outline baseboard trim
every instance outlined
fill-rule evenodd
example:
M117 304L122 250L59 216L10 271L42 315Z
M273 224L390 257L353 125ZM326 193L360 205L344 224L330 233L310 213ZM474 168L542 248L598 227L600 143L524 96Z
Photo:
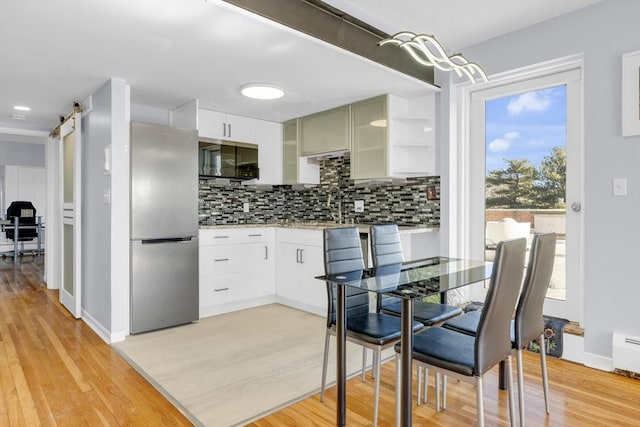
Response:
M101 338L108 344L112 343L111 342L111 334L109 330L105 327L86 311L82 309L81 315L81 319Z
M276 297L276 302L280 304L298 309L310 313L315 314L319 316L327 316L326 308L324 308L303 303L299 301L279 296Z
M562 359L568 360L580 364L584 364L584 337L579 335L567 334L563 334L563 350Z
M200 319L216 315L242 310L256 307L269 304L275 303L277 298L274 293L274 295L237 301L218 305L208 306L200 306L199 313L199 317Z
M585 366L608 372L613 372L614 369L613 364L613 359L610 357L606 357L590 353L585 352L584 355L585 360L584 364Z

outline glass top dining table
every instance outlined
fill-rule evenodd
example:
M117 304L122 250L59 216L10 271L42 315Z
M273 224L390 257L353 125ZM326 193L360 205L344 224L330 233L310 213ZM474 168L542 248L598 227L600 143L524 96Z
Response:
M411 404L412 376L412 338L413 300L433 295L444 295L448 291L488 279L492 274L493 263L482 261L443 257L434 257L385 266L332 275L323 275L315 278L336 286L337 390L337 426L346 426L346 287L357 288L389 296L393 296L402 300L401 319L402 328L401 335L401 391L400 420L402 426L412 426Z

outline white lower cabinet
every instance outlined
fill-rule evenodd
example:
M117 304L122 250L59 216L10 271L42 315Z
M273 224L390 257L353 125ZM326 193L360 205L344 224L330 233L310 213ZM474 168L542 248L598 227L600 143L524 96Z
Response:
M325 283L314 278L315 277L324 274L324 269L322 237L322 231L318 230L286 229L278 229L277 236L277 252L276 263L277 301L282 304L320 315L325 317L327 308L327 297Z
M200 230L200 240L201 244L199 257L200 271L200 318L227 312L252 307L275 301L275 267L274 252L275 230L271 228L248 228L239 229Z
M324 274L322 231L316 230L281 228L234 228L200 230L200 318L276 302L322 316L326 316L327 304L326 284L314 277Z

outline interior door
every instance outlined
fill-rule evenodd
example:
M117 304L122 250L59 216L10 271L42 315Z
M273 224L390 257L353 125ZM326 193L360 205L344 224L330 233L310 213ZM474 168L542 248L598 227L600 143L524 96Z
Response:
M61 254L62 261L61 276L60 301L71 313L76 318L81 318L81 115L74 112L67 121L62 124L60 130L60 169L61 173L60 182L62 183L61 202L63 209L61 231Z

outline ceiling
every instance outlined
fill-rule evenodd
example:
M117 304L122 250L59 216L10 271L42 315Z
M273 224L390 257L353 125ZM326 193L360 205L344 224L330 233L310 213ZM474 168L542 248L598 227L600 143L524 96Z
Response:
M422 82L232 6L220 0L165 0L158 2L139 0L1 0L0 5L0 37L2 41L2 65L0 69L0 136L0 140L40 140L38 131L48 132L56 125L59 116L69 114L73 101L80 101L94 92L111 77L124 79L131 87L132 103L169 110L195 99L205 108L278 122L384 93L395 93L409 98L438 90ZM593 3L599 0L326 0L324 1L388 33L404 30L434 34L449 50L458 49ZM253 82L265 82L283 87L287 95L278 101L257 101L244 98L239 93L240 86ZM28 112L13 111L13 105L28 105L32 110ZM12 119L13 114L24 115L24 120Z

